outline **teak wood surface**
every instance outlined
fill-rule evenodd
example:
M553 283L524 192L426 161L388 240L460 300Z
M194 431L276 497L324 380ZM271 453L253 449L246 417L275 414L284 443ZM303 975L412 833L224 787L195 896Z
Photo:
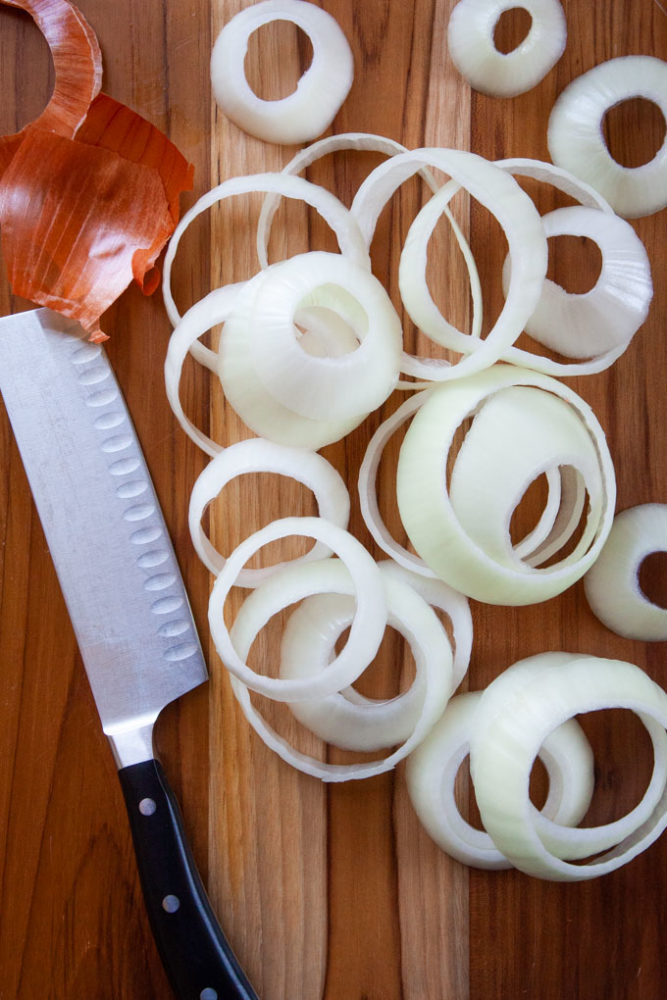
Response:
M170 329L159 292L147 300L133 286L105 316L108 350L135 421L174 541L210 665L211 681L164 711L156 731L159 751L182 804L187 830L220 919L262 1000L659 1000L667 993L664 899L667 888L667 838L613 875L579 884L544 883L513 871L487 873L465 868L441 853L421 828L407 798L403 766L369 781L328 786L292 770L262 745L241 715L207 632L207 603L212 580L194 553L187 526L188 493L207 459L184 435L166 403L162 370ZM166 1000L171 995L147 926L121 794L16 447L3 408L0 424L0 1000ZM657 0L567 0L568 38L565 55L537 88L515 99L495 99L471 92L448 57L445 32L453 0L323 0L349 38L355 60L355 83L331 130L379 132L412 147L440 145L472 150L487 157L530 156L547 159L546 130L549 108L570 80L600 61L636 52L667 57L667 13ZM104 59L104 89L167 131L196 168L195 191L181 200L184 209L213 184L235 174L280 169L295 151L249 138L216 110L207 74L212 43L223 24L245 4L234 0L81 0L80 6L99 37ZM665 211L633 222L651 257L656 292L649 317L624 355L607 372L566 380L592 405L606 432L617 473L619 510L648 501L667 501ZM471 603L476 638L466 686L477 690L518 658L552 648L630 659L667 685L664 646L619 639L592 617L580 582L561 596L536 606L513 609ZM178 252L174 278L176 301L184 309L221 282L245 279L255 272L253 229L260 198L237 199L196 223ZM596 753L596 794L587 822L613 819L637 801L650 771L649 743L637 719L618 709L583 719ZM9 133L35 116L47 100L52 82L47 48L29 16L3 5L0 15L1 131ZM278 477L248 476L230 485L211 511L211 534L222 552L272 517L315 512L309 492ZM290 25L281 22L254 35L247 60L248 77L266 98L288 94L310 58L309 45ZM663 140L664 122L649 103L626 102L608 116L607 132L614 155L631 166L650 158ZM459 197L456 209L478 259L484 287L486 330L501 301L502 236L485 211ZM188 414L225 444L249 435L208 373L190 364L182 392ZM407 185L383 216L373 248L373 266L398 306L397 267L401 242L424 193L416 182ZM467 277L442 225L435 236L429 276L436 298L460 325L470 322ZM276 221L271 258L310 248L334 248L322 224L292 203ZM578 292L592 285L600 261L589 243L565 238L551 241L550 273ZM360 517L354 481L365 444L382 415L374 414L343 442L324 450L351 485L353 531L378 555ZM347 202L377 156L338 153L308 173ZM391 632L364 691L387 695L397 690L405 650ZM261 704L281 731L315 754L346 759L293 729L286 715ZM383 511L396 528L391 453L380 474ZM664 562L656 556L642 581L648 592L665 604ZM277 637L272 631L258 654L268 670L275 669ZM3 276L0 293L2 315L30 306L12 297ZM563 203L550 187L533 188L541 212ZM499 28L508 47L523 27L516 15ZM73 525L94 515L68 496ZM540 500L537 488L526 502L526 526ZM472 799L465 777L461 781L462 809Z

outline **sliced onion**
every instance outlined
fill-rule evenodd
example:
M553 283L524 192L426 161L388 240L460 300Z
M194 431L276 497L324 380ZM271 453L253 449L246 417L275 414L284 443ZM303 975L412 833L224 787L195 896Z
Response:
M387 611L381 572L374 560L357 540L340 527L316 517L289 517L274 521L245 539L227 559L216 580L209 600L209 622L212 638L221 659L230 672L251 689L279 701L325 696L353 683L375 656L386 625ZM357 609L345 647L324 673L314 677L294 680L261 675L249 667L237 650L250 647L257 630L254 623L261 619L261 628L276 613L307 596L318 593L349 593L351 587L356 598ZM270 576L245 599L235 620L231 634L225 623L223 610L226 598L246 562L263 546L270 542L291 535L307 536L320 541L339 556L340 560L326 559L321 561L287 565Z
M585 593L589 604L595 615L611 630L624 637L646 641L667 641L667 609L652 602L639 586L639 569L644 559L654 553L667 551L667 504L649 503L624 510L616 515L608 538L597 560L584 578Z
M246 325L246 337L258 377L273 397L294 412L311 419L337 421L357 418L381 405L393 390L398 379L402 340L401 322L384 288L368 269L339 254L311 252L275 264L266 270L254 296L238 301L231 318ZM358 349L335 357L315 357L300 346L295 318L299 310L312 305L325 306L350 324L359 341Z
M667 758L667 694L639 668L627 662L570 654L541 654L516 663L493 681L484 692L477 709L470 741L471 774L482 821L497 848L522 872L545 879L577 881L596 877L618 868L647 848L667 826L666 762ZM654 747L655 763L653 776L643 800L633 811L633 828L608 853L585 864L573 864L554 855L538 830L529 797L529 777L536 756L547 734L572 716L611 707L630 709L646 724ZM609 827L625 828L625 818L612 824L570 832L573 842L581 834L591 855L597 854L609 838Z
M397 496L401 518L414 548L435 573L457 590L487 603L517 605L540 602L562 592L586 572L598 556L611 527L615 498L615 475L603 432L588 405L564 385L538 373L499 364L473 377L433 389L414 418L401 447L397 473ZM519 558L509 536L511 513L534 477L562 462L579 470L585 481L588 495L588 511L584 535L571 554L552 565L541 568ZM474 415L495 393L506 402L508 424L492 419L491 413L503 415L504 405L490 410L478 443L472 436L470 452L464 452L462 477L448 489L445 473L447 455L464 420ZM535 390L551 395L537 406L535 428L526 402L536 396ZM563 448L561 420L571 431L571 455ZM531 470L530 463L521 458L526 445L540 463ZM576 502L576 497L566 505L565 517L570 524ZM542 447L532 434L543 429L549 433ZM563 524L554 524L555 536L563 540ZM484 474L490 460L493 464L492 482ZM521 387L518 394L505 392L511 387ZM548 438L554 438L553 453Z
M628 218L650 215L667 206L667 135L658 151L648 163L632 168L623 166L613 159L605 143L602 127L604 116L611 107L631 98L643 98L657 105L667 121L667 63L660 59L644 55L630 55L616 58L597 65L571 82L559 96L550 115L548 129L548 145L552 160L598 189L617 213Z
M439 579L425 577L404 567L391 560L382 560L379 565L383 572L409 585L431 606L445 613L450 622L453 640L452 691L460 684L468 669L472 650L473 634L473 623L469 604L465 596L454 590Z
M457 696L449 702L442 717L410 757L406 769L406 782L412 805L428 833L441 849L464 864L484 869L497 870L511 867L511 863L495 846L489 834L472 826L461 815L455 799L455 781L461 765L468 754L477 708L483 692L469 692ZM547 735L537 754L546 767L549 780L548 793L541 812L555 824L574 827L583 819L589 807L594 789L594 762L591 747L582 729L574 719L569 719ZM530 811L533 816L537 811L531 802Z
M586 374L606 369L624 351L647 316L653 292L649 259L643 244L630 224L615 215L580 206L573 206L550 212L542 217L547 237L566 235L586 237L596 243L602 255L602 268L593 289L581 294L569 293L550 279L545 279L542 296L534 313L526 325L526 332L540 343L569 358L587 358L591 360L581 364L561 363L535 357L530 366L550 374ZM509 259L506 259L503 275L504 286L509 277Z
M216 101L224 113L247 133L269 142L291 144L312 140L321 134L330 125L350 90L354 72L352 52L345 36L335 19L323 9L302 0L263 0L240 11L224 26L214 45L211 58L211 82ZM311 41L313 50L312 62L300 79L294 92L286 97L275 100L262 100L251 89L246 78L244 63L250 36L261 27L273 21L289 21L301 28Z
M384 759L346 765L320 762L296 750L272 729L252 706L247 689L233 679L233 687L245 714L262 739L286 761L300 770L326 781L337 781L366 778L390 770L417 746L442 713L452 686L452 653L446 633L431 608L411 587L396 578L383 575L390 623L408 640L414 654L416 673L414 682L404 694L387 701L364 698L351 690L291 705L292 711L320 736L346 748L364 750L381 749L401 741L400 746ZM334 626L323 617L323 606L317 597L314 622L309 620L312 598L294 614L298 616L293 630L287 629L282 651L281 674L287 683L325 678L333 668L329 660L337 638L353 617L353 608L347 605L341 617L337 605L332 608L336 622ZM245 656L262 621L262 614L255 613L244 618L243 641L235 634L240 654Z
M562 6L557 0L460 0L451 13L448 28L448 45L451 58L457 68L475 90L494 97L514 97L531 89L541 81L559 60L565 48L567 36L567 25ZM527 11L531 17L530 30L522 42L510 52L504 53L497 49L494 40L494 30L502 13L517 7Z
M369 246L382 208L400 185L420 169L429 166L440 169L462 186L497 218L505 233L512 261L511 282L503 309L485 339L465 338L470 351L454 366L430 359L416 359L404 354L403 370L408 374L440 381L457 379L493 364L521 333L539 298L547 266L546 238L535 206L511 175L473 153L447 149L423 149L397 155L379 166L367 177L356 194L351 209ZM427 218L429 210L437 218L456 188L450 187L445 194L438 192L422 210L422 219ZM411 280L410 268L403 268L402 285L409 285ZM415 280L420 280L421 263L415 267Z
M260 438L254 438L231 445L213 459L197 478L191 493L189 508L189 525L193 544L199 556L212 573L217 575L225 564L225 559L207 538L201 522L205 510L231 480L243 474L265 472L291 477L311 489L317 501L320 517L343 528L347 527L350 505L348 491L342 478L328 461L315 452L285 447ZM237 585L244 587L254 587L285 564L279 563L273 566L257 569L244 569L237 575ZM317 541L309 552L295 561L300 562L323 558L331 554L331 549Z
M268 390L258 375L256 364L257 353L248 334L248 314L258 290L277 265L260 272L247 282L239 294L234 312L226 322L220 344L218 360L219 364L218 373L227 400L248 427L261 436L285 445L316 450L343 437L363 420L367 414L361 413L344 420L317 420L307 417L284 405ZM328 306L330 302L326 289L319 289L323 300ZM308 308L317 308L317 300L313 299ZM339 342L339 337L333 336L334 345ZM322 346L322 340L316 337L316 342Z
M301 178L275 173L274 172L229 178L206 193L186 212L171 238L164 261L163 284L163 296L166 310L173 326L179 321L180 315L176 307L171 290L171 269L183 233L198 216L219 202L231 196L253 192L273 193L303 201L315 208L335 233L341 252L358 264L370 268L370 261L366 244L353 215L335 196L324 189Z

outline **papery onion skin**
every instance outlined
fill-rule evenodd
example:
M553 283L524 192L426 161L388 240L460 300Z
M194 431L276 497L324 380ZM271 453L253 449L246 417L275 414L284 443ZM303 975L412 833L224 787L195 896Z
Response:
M85 118L91 103L100 90L102 78L102 57L95 34L81 12L67 0L0 0L2 4L24 10L32 16L37 26L43 34L52 56L55 77L52 95L43 111L30 125L68 137L72 136ZM0 178L11 161L26 133L27 126L19 132L0 138Z

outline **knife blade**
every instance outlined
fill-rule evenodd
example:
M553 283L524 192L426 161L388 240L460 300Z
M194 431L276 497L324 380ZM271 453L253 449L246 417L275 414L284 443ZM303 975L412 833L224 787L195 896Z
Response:
M207 680L208 675L192 613L163 515L125 402L103 347L88 342L80 325L45 308L0 318L0 388L73 626L104 731L111 744L128 813L144 897L154 937L171 984L179 1000L258 1000L223 934L207 896L186 839L179 807L152 746L153 725L164 706Z

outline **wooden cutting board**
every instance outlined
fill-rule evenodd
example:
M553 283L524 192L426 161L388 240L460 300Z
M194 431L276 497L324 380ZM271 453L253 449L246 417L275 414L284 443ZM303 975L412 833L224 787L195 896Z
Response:
M187 527L188 494L206 460L177 426L166 401L161 373L170 329L159 294L145 300L134 287L107 314L108 350L130 405L175 543L210 663L212 682L168 709L158 723L158 746L182 803L187 830L219 916L262 1000L562 1000L656 1000L665 995L664 894L667 887L667 838L623 869L604 878L576 885L541 882L513 871L489 873L466 869L436 849L408 804L403 767L370 781L327 786L292 770L266 750L242 718L207 633L207 602L212 581L194 554ZM2 410L0 433L0 1000L165 1000L170 996L143 910L121 795L11 431ZM323 0L351 41L356 79L333 130L379 132L411 146L438 145L470 149L487 157L547 156L546 123L554 98L574 76L611 57L635 52L667 57L667 13L658 0L569 0L565 5L570 36L564 58L536 89L510 101L473 94L452 66L445 40L452 0ZM104 57L104 89L163 128L196 166L196 187L183 206L227 176L281 168L295 151L247 138L211 102L207 70L212 43L223 24L244 4L235 0L81 0L80 7L98 34ZM650 317L625 354L605 373L568 380L594 408L606 432L618 475L618 510L651 500L667 502L665 211L633 223L651 255L656 290ZM557 599L517 610L472 604L475 638L467 686L477 690L517 658L552 648L630 659L667 685L664 645L621 640L593 619L579 584ZM178 253L174 278L176 301L184 309L218 283L246 278L256 270L252 235L259 199L239 199L196 223ZM636 718L617 710L583 719L596 753L597 790L588 822L613 819L637 801L651 768L647 740ZM4 6L0 13L1 133L12 131L39 113L52 86L46 46L27 16ZM275 477L255 476L230 485L211 513L211 535L223 552L271 517L314 512L310 494ZM310 57L308 42L283 22L252 38L247 73L262 97L282 96L291 90ZM615 109L607 124L614 155L634 166L661 144L665 125L651 105L632 102ZM503 240L482 209L461 200L457 210L479 261L488 323L499 310ZM191 366L185 373L183 397L188 414L225 444L248 435L208 374ZM408 186L383 217L373 249L374 269L396 301L399 247L423 194L416 182ZM430 285L449 317L464 325L470 318L465 272L439 226ZM320 222L292 203L277 221L271 257L332 245ZM582 240L553 240L550 272L576 291L591 286L598 266L595 250ZM352 529L377 555L359 514L354 482L365 444L382 415L377 413L342 443L324 450L352 488ZM347 202L378 157L340 153L323 161L308 174ZM390 634L364 691L390 695L410 657ZM261 703L275 725L318 756L328 751L293 728L286 716ZM665 563L657 556L643 585L665 604ZM381 474L383 511L395 526L391 454ZM12 297L3 278L0 293L2 315L29 306ZM273 633L257 655L273 669L277 639ZM560 204L553 190L535 191L541 212ZM501 28L506 46L521 28L517 16ZM460 786L462 808L474 809L465 775ZM70 497L73 518L89 515ZM329 749L328 760L349 759Z

